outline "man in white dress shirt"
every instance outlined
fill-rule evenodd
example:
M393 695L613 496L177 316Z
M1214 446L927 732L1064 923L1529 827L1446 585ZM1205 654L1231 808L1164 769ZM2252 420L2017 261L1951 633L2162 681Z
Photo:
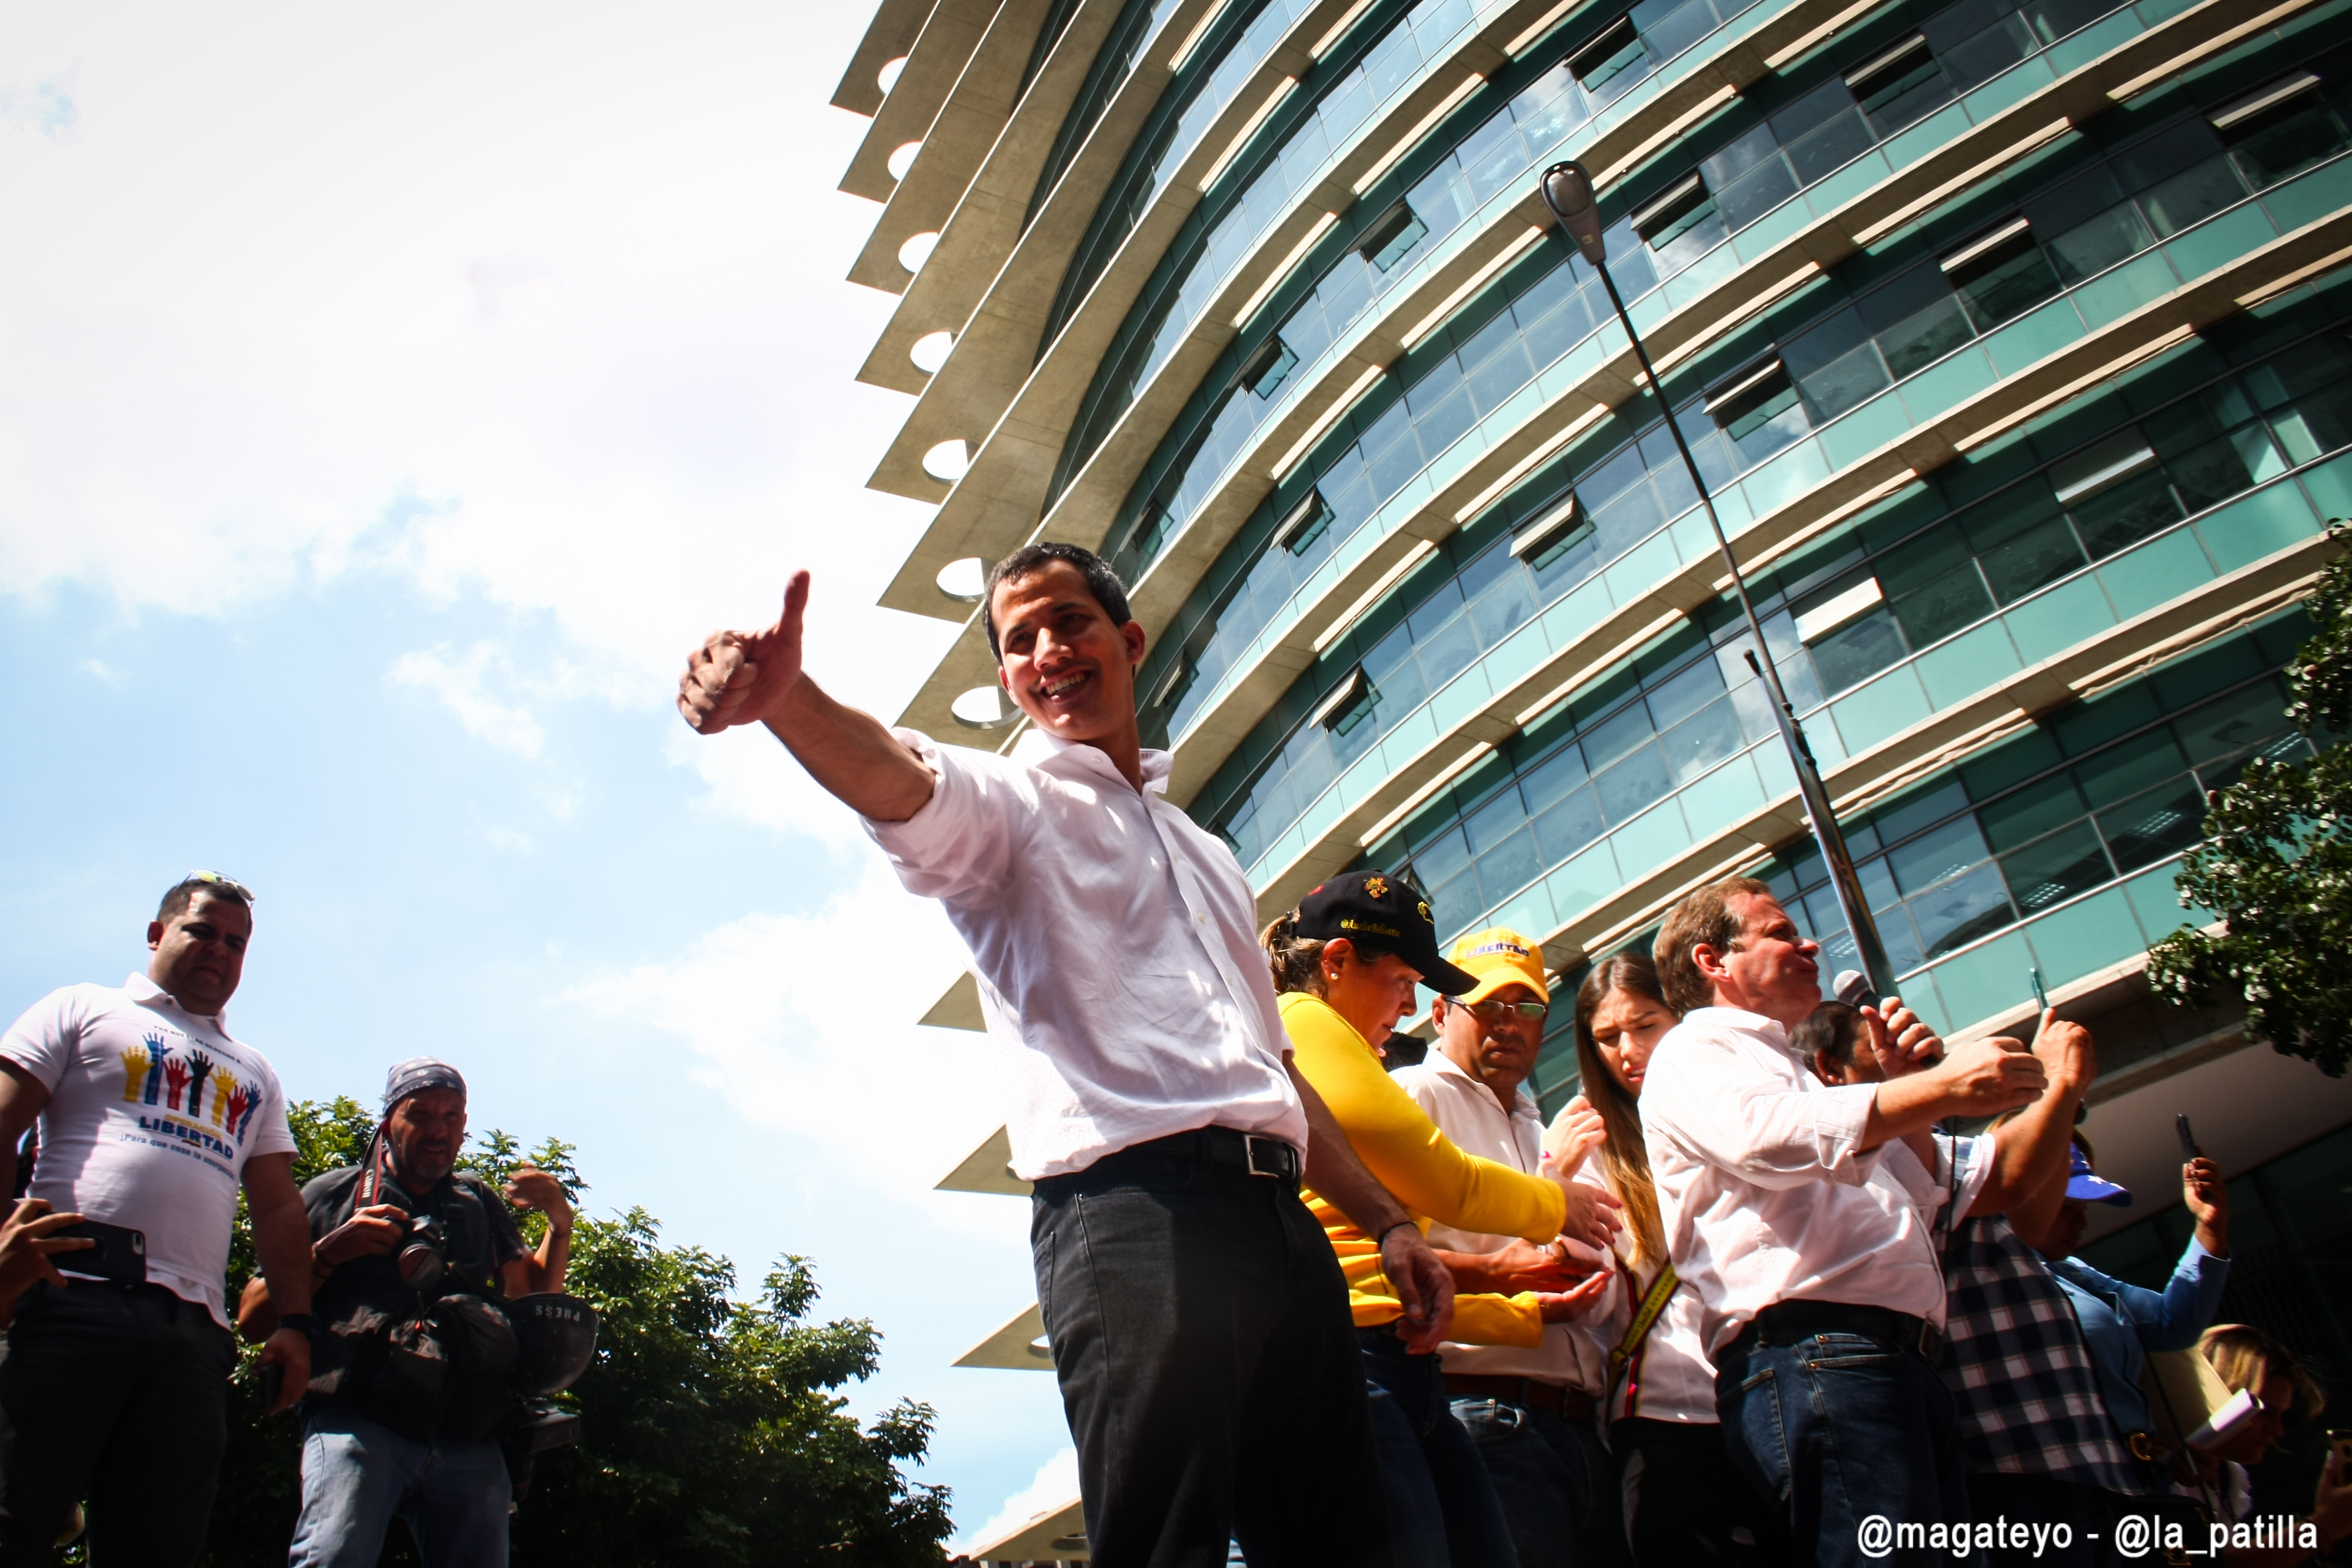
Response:
M1008 756L945 746L836 703L801 673L807 574L793 575L779 623L761 633L715 633L690 658L678 705L698 731L764 721L819 784L859 813L910 890L940 900L974 957L989 1031L1018 1047L1021 1077L1009 1128L1014 1172L1033 1183L1033 1260L1055 1365L1076 1447L1090 1556L1097 1564L1214 1565L1237 1536L1254 1565L1390 1561L1360 1357L1337 1258L1297 1194L1302 1176L1380 1243L1416 1347L1433 1349L1450 1322L1453 1282L1402 1207L1366 1173L1318 1098L1291 1068L1249 888L1229 848L1164 800L1169 756L1141 749L1132 683L1146 641L1109 567L1076 546L1040 543L1014 552L990 573L982 614L1002 682L1031 724Z
M1547 1322L1536 1347L1447 1343L1442 1349L1444 1382L1454 1414L1470 1431L1496 1489L1522 1568L1598 1568L1628 1563L1614 1465L1599 1435L1595 1408L1607 1391L1605 1354L1577 1321ZM1423 1062L1392 1074L1450 1140L1465 1152L1535 1174L1541 1173L1543 1124L1536 1100L1523 1087L1541 1048L1550 1001L1541 947L1517 931L1496 927L1464 937L1450 960L1479 981L1470 992L1433 1004L1438 1045ZM1566 1238L1539 1249L1517 1237L1476 1234L1433 1224L1428 1235L1465 1290L1570 1292L1583 1299L1579 1319L1612 1313L1623 1289L1608 1254ZM1575 1174L1604 1191L1587 1161Z
M1797 1561L1830 1564L1884 1561L1856 1540L1865 1519L1930 1525L1968 1519L1968 1496L1951 1398L1937 1371L1947 1297L1928 1224L1941 1205L1918 1161L1882 1159L1885 1146L1948 1116L1987 1117L2032 1100L2042 1089L2042 1064L1983 1041L1955 1048L1932 1068L1915 1063L1937 1047L1931 1033L1892 999L1874 1026L1881 1056L1917 1068L1879 1084L1824 1086L1790 1047L1789 1033L1822 1002L1816 943L1803 937L1762 882L1736 878L1693 892L1667 915L1654 950L1667 1002L1685 1016L1652 1057L1640 1107L1669 1251L1677 1272L1698 1294L1727 1448L1748 1480L1787 1510Z

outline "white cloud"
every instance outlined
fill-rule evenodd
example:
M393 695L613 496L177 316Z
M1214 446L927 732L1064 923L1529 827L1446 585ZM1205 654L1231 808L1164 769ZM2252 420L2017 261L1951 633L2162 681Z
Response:
M500 649L488 641L478 641L462 658L453 660L442 650L414 650L399 658L387 672L386 679L394 684L419 688L436 695L455 714L467 733L476 739L526 758L537 758L544 744L544 731L528 710L491 696L485 682L495 661L510 679L513 668Z
M723 1090L739 1114L754 1122L785 1128L861 1176L876 1197L933 1204L931 1187L1003 1120L1013 1073L1006 1049L986 1036L913 1025L965 963L965 951L936 903L907 895L877 850L863 850L855 880L817 909L800 914L750 914L706 933L675 959L604 973L554 998L672 1036L694 1053L693 1077ZM969 1223L971 1215L951 1205L936 1210L946 1223Z
M907 400L851 380L893 301L843 279L878 209L830 188L868 123L824 104L866 16L858 9L718 5L683 11L535 0L489 11L440 0L384 13L255 1L196 14L163 4L13 12L0 35L34 85L0 93L0 119L41 133L0 136L16 239L0 256L0 332L13 372L0 386L0 593L36 594L64 581L94 585L125 607L209 614L343 573L373 572L550 618L559 639L625 677L594 694L633 704L659 704L687 648L714 624L765 623L792 566L817 569L812 666L848 699L892 712L953 630L872 605L929 509L862 489Z
M1010 1529L1026 1523L1042 1513L1066 1506L1079 1494L1079 1479L1075 1448L1065 1447L1042 1464L1030 1486L1008 1498L996 1514L985 1522L967 1531L949 1549L951 1552L966 1552Z

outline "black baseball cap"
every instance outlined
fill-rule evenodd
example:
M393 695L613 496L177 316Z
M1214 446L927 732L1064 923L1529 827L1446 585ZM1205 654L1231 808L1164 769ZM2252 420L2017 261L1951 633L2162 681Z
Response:
M1349 873L1330 879L1314 889L1300 900L1295 930L1299 938L1326 941L1343 938L1375 952L1392 952L1421 974L1421 983L1442 994L1455 995L1476 988L1477 979L1445 960L1441 953L1431 908L1417 888L1399 878L1375 871Z

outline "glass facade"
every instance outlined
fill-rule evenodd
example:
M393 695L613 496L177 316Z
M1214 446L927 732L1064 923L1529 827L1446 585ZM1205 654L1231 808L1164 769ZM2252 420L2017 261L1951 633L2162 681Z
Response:
M1620 287L1638 307L1676 304L1675 281L1701 286L1784 237L1790 223L1824 214L1895 168L1876 148L1921 120L1952 105L1969 121L1994 114L2081 57L2110 48L2173 13L2166 0L2110 11L2096 0L2016 10L1975 0L1937 9L1898 6L1807 68L1802 80L1827 76L1742 132L1689 169L1646 173L1610 240ZM1589 89L1563 60L1484 119L1393 207L1381 208L1366 240L1346 249L1269 335L1246 331L1231 356L1237 370L1266 359L1283 363L1286 374L1230 384L1217 375L1180 429L1174 458L1150 470L1114 531L1125 571L1137 574L1198 508L1234 455L1276 406L1269 400L1300 363L1310 376L1335 342L1379 303L1390 282L1412 276L1405 260L1450 237L1499 193L1522 194L1539 167L1595 120L1624 74ZM1087 454L1165 354L1155 351L1096 389L1066 466ZM1902 38L1912 9L1926 13L1914 58L1897 73L1901 92L1882 85L1886 37ZM1207 302L1204 292L1190 310L1173 309L1153 341L1173 344ZM1749 97L1759 106L1790 97L1790 85L1772 79ZM1727 7L1709 38L1742 11Z
M2137 415L2127 397L2103 397L2022 443L2052 454L1983 499L1962 502L1985 469L2011 463L2009 448L1956 470L1760 584L1759 609L1791 698L1805 711L2144 541L2352 443L2352 345L2330 331ZM1513 533L1496 524L1464 530L1325 666L1362 672L1363 696L1318 722L1293 699L1260 729L1285 732L1270 762L1236 758L1255 773L1237 794L1213 781L1195 805L1260 874L1266 849L1360 759L1475 663L1559 601L1629 539L1604 539L1600 523L1532 555L1512 553ZM1739 628L1726 627L1711 653L1686 655L1653 679L1687 694L1643 700L1601 690L1575 704L1594 713L1591 805L1538 836L1552 847L1536 864L1550 866L1775 728L1741 658ZM1803 637L1798 622L1860 590L1858 610ZM1653 452L1654 474L1688 483L1670 453ZM1495 869L1497 897L1528 879ZM1301 688L1321 706L1328 679ZM2168 376L2184 376L2195 355L2168 364Z
M1712 489L1737 493L1743 475L1766 470L1743 510L1753 516L1996 381L2113 321L2235 251L2250 249L2352 195L2342 114L2316 92L2294 111L2308 121L2301 142L2326 158L2250 193L2247 171L2277 168L2223 143L2200 106L2103 155L2086 136L2046 152L2012 182L1996 182L1899 244L1853 259L1669 382ZM1482 446L1535 412L1525 393L1601 353L1618 334L1602 321L1597 279L1556 239L1392 370L1229 546L1165 634L1146 675L1152 730L1177 738L1310 586L1324 582L1369 523L1396 528L1442 455L1454 465L1465 437ZM1595 519L1597 547L1630 549L1696 503L1662 427L1594 453L1595 436L1575 456L1579 500ZM1640 280L1648 248L1635 246L1612 271ZM2062 227L2055 214L2079 217L2095 194L2117 199Z
M1310 5L1312 0L1244 0L1218 17L1154 108L1144 134L1130 153L1097 209L1060 286L1039 347L1049 344L1177 167L1181 164L1252 73L1263 64Z

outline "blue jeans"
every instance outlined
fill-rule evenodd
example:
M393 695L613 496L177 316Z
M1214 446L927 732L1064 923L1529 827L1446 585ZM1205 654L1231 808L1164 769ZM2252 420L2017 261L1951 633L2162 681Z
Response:
M502 1452L495 1440L415 1442L349 1407L330 1406L311 1411L306 1422L301 1464L302 1501L289 1554L289 1568L375 1568L391 1521L396 1516L407 1522L425 1568L506 1568L511 1488Z
M1874 1516L1895 1524L1958 1523L1969 1518L1966 1473L1950 1394L1935 1369L1913 1350L1863 1334L1822 1331L1784 1345L1764 1343L1752 1329L1732 1343L1718 1359L1716 1401L1733 1466L1769 1500L1777 1500L1789 1520L1793 1561L1831 1568L1890 1562L1953 1563L1948 1550L1866 1556L1856 1541L1859 1528Z
M1409 1355L1391 1330L1360 1329L1374 1438L1397 1563L1417 1568L1517 1568L1517 1560L1493 1480L1468 1432L1451 1412L1436 1355Z
M1452 1410L1471 1436L1493 1481L1522 1568L1630 1568L1613 1459L1589 1421L1571 1421L1553 1412L1492 1398L1462 1398L1453 1401Z

